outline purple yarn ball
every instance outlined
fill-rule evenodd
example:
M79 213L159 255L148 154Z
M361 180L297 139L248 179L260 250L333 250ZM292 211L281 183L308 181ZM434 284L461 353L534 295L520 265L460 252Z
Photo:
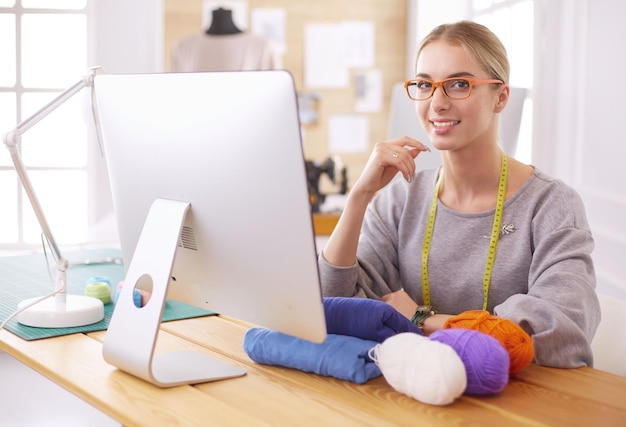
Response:
M464 393L474 395L486 395L500 393L508 383L510 359L506 350L497 339L479 331L463 329L443 329L430 334L429 339L449 345L454 349L461 359L466 369L467 377L467 387Z

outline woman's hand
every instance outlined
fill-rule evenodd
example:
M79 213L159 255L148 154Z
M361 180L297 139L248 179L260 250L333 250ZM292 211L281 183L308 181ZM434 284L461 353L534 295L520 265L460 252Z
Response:
M409 319L412 318L418 305L413 300L404 290L400 290L384 295L382 298L383 301L389 304L393 307L399 312Z
M382 300L386 302L396 309L396 310L409 319L412 319L416 309L418 306L404 290L399 290L401 291L392 292L383 296ZM423 324L423 332L425 336L428 336L435 331L443 329L447 320L453 316L445 314L436 314L427 318L426 318Z
M423 332L425 336L428 336L436 331L444 329L445 324L449 318L453 317L452 315L440 314L436 314L427 318L426 318L423 324Z
M402 173L406 181L411 183L416 169L414 159L422 152L431 150L428 147L420 142L410 137L405 136L377 143L374 148L363 171L351 190L352 191L359 191L373 195L389 183L398 172Z

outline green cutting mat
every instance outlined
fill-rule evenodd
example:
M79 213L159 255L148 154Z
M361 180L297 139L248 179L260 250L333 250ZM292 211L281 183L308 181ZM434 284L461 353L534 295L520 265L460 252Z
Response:
M49 280L48 267L54 280L56 273L54 264L48 266L44 254L29 255L8 257L0 257L0 324L14 312L21 301L29 298L46 295L54 290L54 283ZM67 272L68 294L74 294L83 295L86 282L89 278L97 276L104 276L109 278L114 288L124 277L124 267L116 263L83 265L85 260L97 261L112 258L121 257L120 251L115 249L98 249L75 252L70 252L62 254L70 263L70 267ZM85 326L68 328L34 328L19 324L13 317L4 328L26 340L33 340L70 334L106 330L112 315L114 308L113 304L104 305L105 317L101 322ZM167 321L212 315L215 313L172 300L167 299L162 320Z

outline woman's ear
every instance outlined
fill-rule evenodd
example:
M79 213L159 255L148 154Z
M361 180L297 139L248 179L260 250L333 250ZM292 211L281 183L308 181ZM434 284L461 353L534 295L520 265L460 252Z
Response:
M510 93L510 87L507 85L503 84L500 89L496 105L495 104L494 112L499 113L503 110L508 102Z

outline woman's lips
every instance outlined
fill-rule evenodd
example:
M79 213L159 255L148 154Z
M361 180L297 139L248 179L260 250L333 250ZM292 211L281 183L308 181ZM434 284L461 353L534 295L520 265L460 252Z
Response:
M457 120L431 120L431 124L432 124L435 132L439 134L448 132L461 122Z

